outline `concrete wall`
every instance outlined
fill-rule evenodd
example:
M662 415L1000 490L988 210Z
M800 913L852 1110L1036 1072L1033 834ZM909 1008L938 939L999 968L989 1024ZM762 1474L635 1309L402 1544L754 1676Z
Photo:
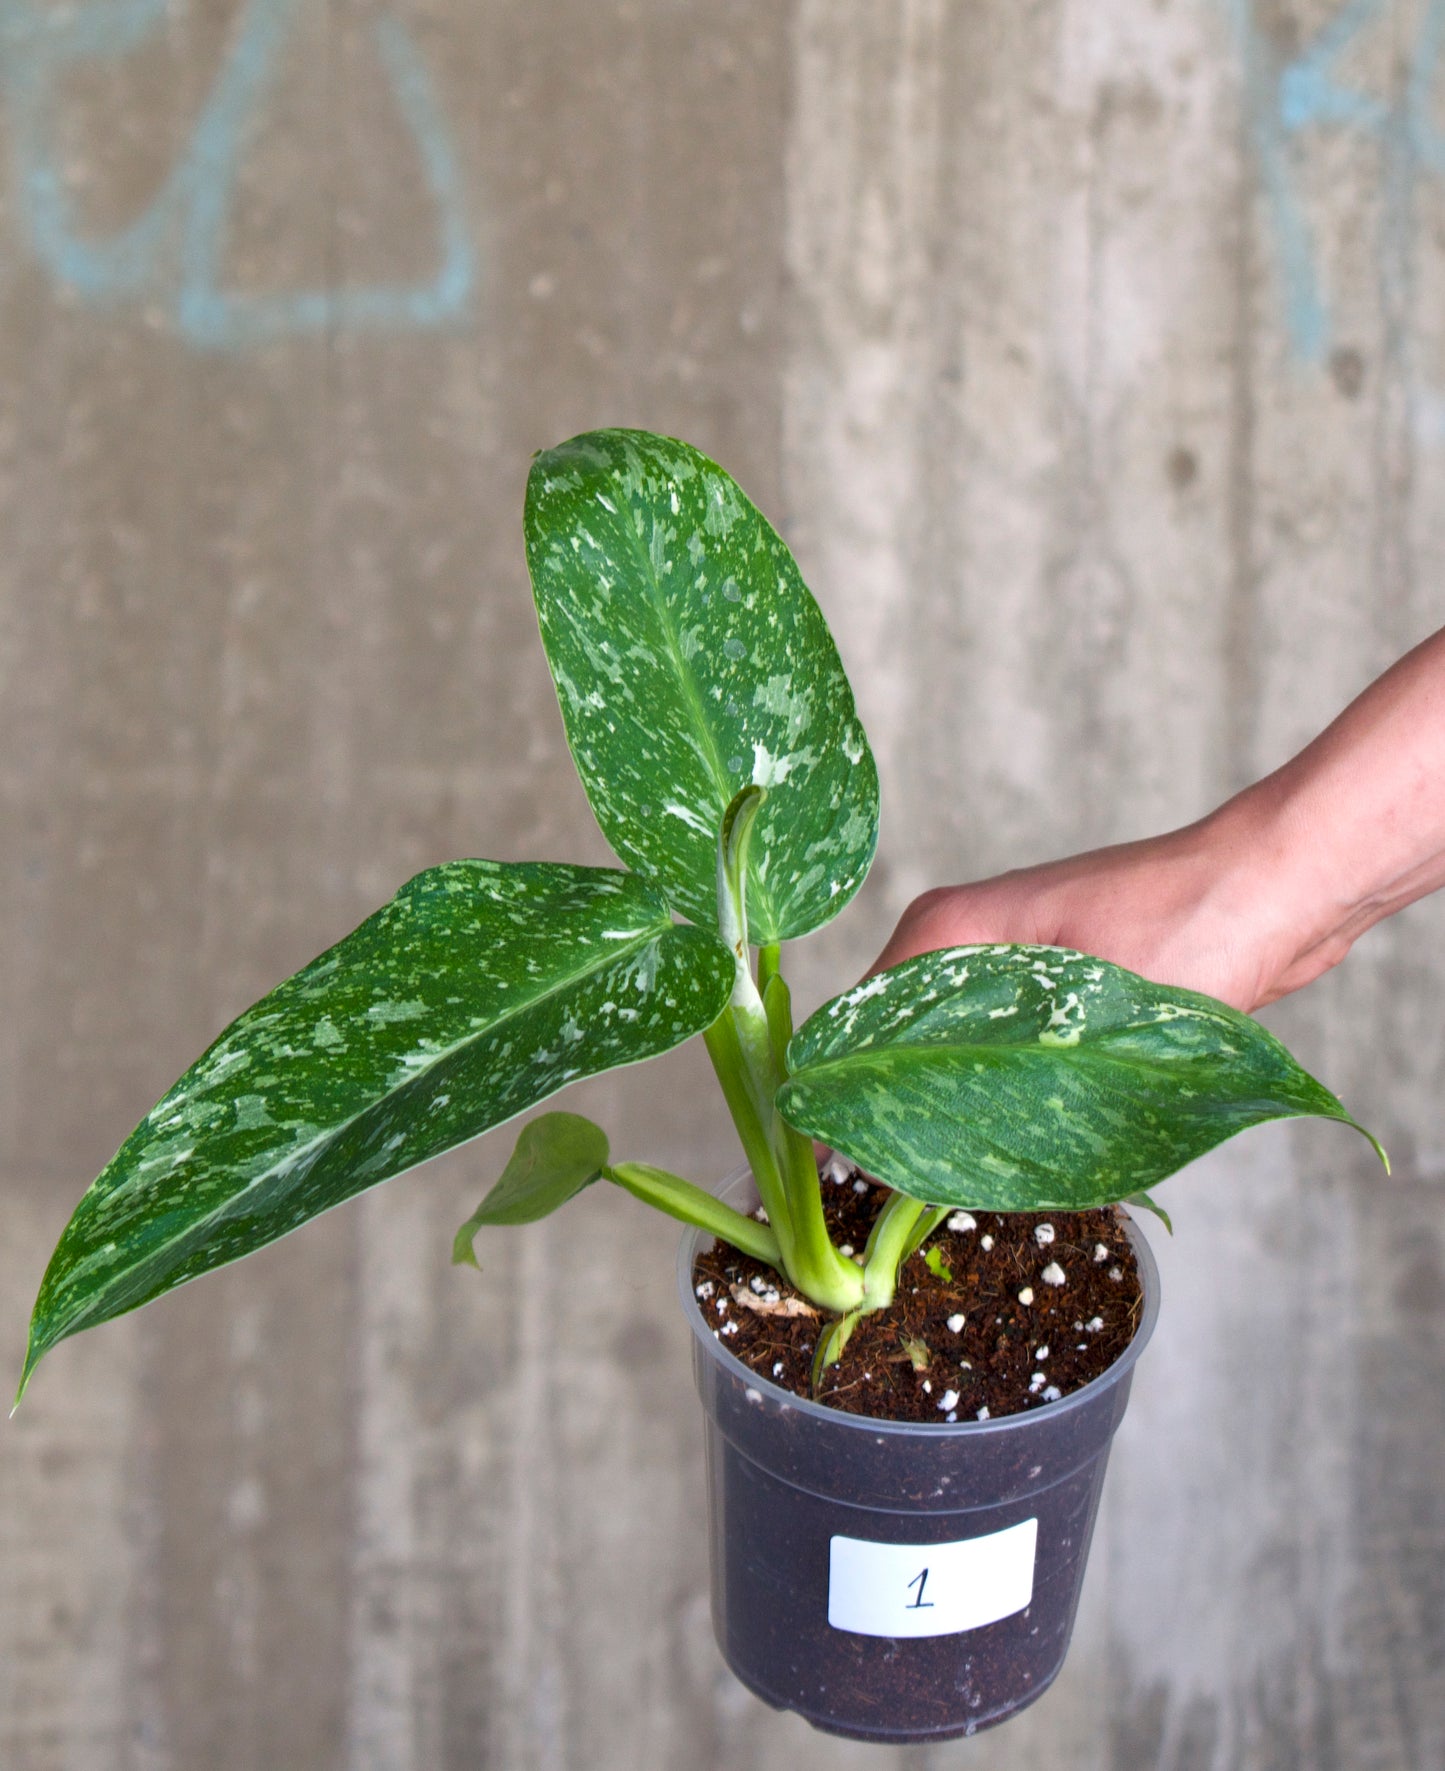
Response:
M916 889L1186 820L1293 750L1390 659L1440 623L1445 467L1440 0L423 0L87 0L72 9L0 0L0 1201L0 1342L17 1365L33 1287L71 1206L126 1131L221 1024L430 863L453 856L605 858L570 768L525 589L519 502L530 452L594 423L637 424L686 436L724 462L784 528L840 637L884 775L883 853L859 905L794 962L806 1003L858 973ZM449 1238L510 1146L506 1131L368 1197L245 1263L57 1351L0 1441L0 1762L13 1771L876 1766L1113 1771L1412 1771L1445 1761L1440 1394L1445 1383L1443 905L1426 902L1369 936L1346 966L1271 1019L1392 1147L1387 1181L1343 1132L1257 1132L1170 1185L1165 1314L1120 1438L1071 1662L1044 1703L987 1740L909 1755L830 1743L752 1701L723 1673L707 1625L699 1440L665 1223L615 1198L583 1198L550 1235L497 1237L481 1277L448 1267ZM634 1152L705 1177L734 1159L703 1059L692 1051L579 1091ZM600 1328L571 1305L584 1263L618 1277L616 1315Z

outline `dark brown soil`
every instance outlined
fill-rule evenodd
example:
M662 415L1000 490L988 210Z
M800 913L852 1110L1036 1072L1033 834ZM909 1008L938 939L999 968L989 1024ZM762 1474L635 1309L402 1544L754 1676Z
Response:
M951 1224L974 1219L974 1228L943 1226L904 1266L893 1305L860 1320L839 1363L829 1369L816 1399L846 1412L891 1420L942 1422L1001 1417L1047 1406L1101 1375L1130 1344L1142 1304L1141 1280L1120 1212L1111 1208L1082 1212L952 1214ZM799 1396L809 1396L814 1348L825 1319L816 1314L786 1316L779 1308L799 1295L771 1268L719 1242L696 1261L694 1282L701 1308L730 1352L759 1375ZM887 1192L850 1170L838 1181L827 1177L843 1168L836 1162L823 1181L825 1213L835 1245L861 1251ZM933 1250L952 1276L936 1276L924 1258Z

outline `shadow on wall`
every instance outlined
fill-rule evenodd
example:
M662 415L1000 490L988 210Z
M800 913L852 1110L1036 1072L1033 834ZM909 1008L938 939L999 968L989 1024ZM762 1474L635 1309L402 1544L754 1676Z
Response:
M1348 0L1309 43L1290 52L1274 41L1260 23L1265 0L1226 0L1234 21L1243 58L1245 93L1283 288L1288 332L1294 352L1305 362L1324 363L1333 341L1329 295L1322 285L1316 248L1301 194L1302 162L1291 142L1311 129L1330 128L1357 132L1379 142L1383 210L1379 250L1382 275L1405 283L1413 231L1415 182L1422 174L1445 175L1445 136L1432 117L1445 34L1445 0L1425 0L1397 92L1384 99L1353 85L1340 68L1357 46L1369 51L1375 30L1394 31L1399 0ZM1431 395L1422 402L1427 427L1435 439L1445 438L1445 396ZM1358 376L1360 363L1353 353L1339 352L1331 364L1342 383Z
M259 128L288 42L306 0L245 0L226 57L182 153L151 203L133 223L108 237L86 237L79 227L56 148L55 99L61 80L74 65L117 60L134 51L166 23L167 0L99 0L62 11L39 0L0 0L0 92L7 102L21 210L36 254L58 283L97 307L159 302L179 335L201 350L231 350L337 327L421 331L438 328L466 312L475 286L476 268L459 169L433 83L408 33L397 19L383 15L372 26L376 48L402 118L414 140L438 225L437 271L429 280L399 285L367 285L260 295L228 291L218 282L237 176L243 155Z

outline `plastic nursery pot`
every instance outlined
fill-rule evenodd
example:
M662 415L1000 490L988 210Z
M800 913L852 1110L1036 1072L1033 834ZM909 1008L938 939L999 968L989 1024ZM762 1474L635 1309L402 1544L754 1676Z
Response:
M1143 1310L1131 1345L1105 1374L1053 1405L993 1421L919 1425L853 1416L804 1400L757 1376L727 1351L693 1294L693 1267L707 1236L690 1231L679 1249L679 1286L694 1341L694 1369L706 1416L713 1621L718 1644L733 1673L756 1695L830 1733L886 1744L966 1736L1004 1720L1038 1698L1058 1675L1069 1645L1111 1440L1126 1406L1133 1368L1153 1329L1160 1299L1157 1267L1142 1234L1129 1224L1143 1286ZM757 1198L745 1170L723 1182L719 1195L746 1210Z

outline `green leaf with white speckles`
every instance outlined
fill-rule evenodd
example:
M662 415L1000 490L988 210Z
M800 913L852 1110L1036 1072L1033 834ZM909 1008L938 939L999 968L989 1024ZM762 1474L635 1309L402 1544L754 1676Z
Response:
M709 1026L726 1002L735 972L732 954L708 931L677 925L656 890L632 876L595 868L466 860L434 868L413 879L390 904L235 1021L143 1121L83 1198L51 1259L33 1315L25 1378L53 1344L260 1247L364 1189L480 1134L575 1080L661 1053Z
M641 432L604 431L583 435L537 457L529 481L526 512L527 551L542 633L574 758L598 821L620 857L661 885L677 908L704 926L716 926L716 841L723 813L740 789L753 782L768 788L749 856L747 901L751 938L761 944L802 935L830 919L856 891L871 861L877 837L878 777L833 639L785 544L723 469L683 443Z
M1317 1115L1355 1125L1341 1104L1258 1023L1212 998L1155 984L1103 961L1062 949L1024 946L978 946L924 954L869 979L820 1008L797 1032L789 1049L790 1078L778 1096L782 1113L797 1129L836 1147L890 1186L933 1204L1007 1210L1084 1209L1137 1194L1244 1128L1280 1118Z

